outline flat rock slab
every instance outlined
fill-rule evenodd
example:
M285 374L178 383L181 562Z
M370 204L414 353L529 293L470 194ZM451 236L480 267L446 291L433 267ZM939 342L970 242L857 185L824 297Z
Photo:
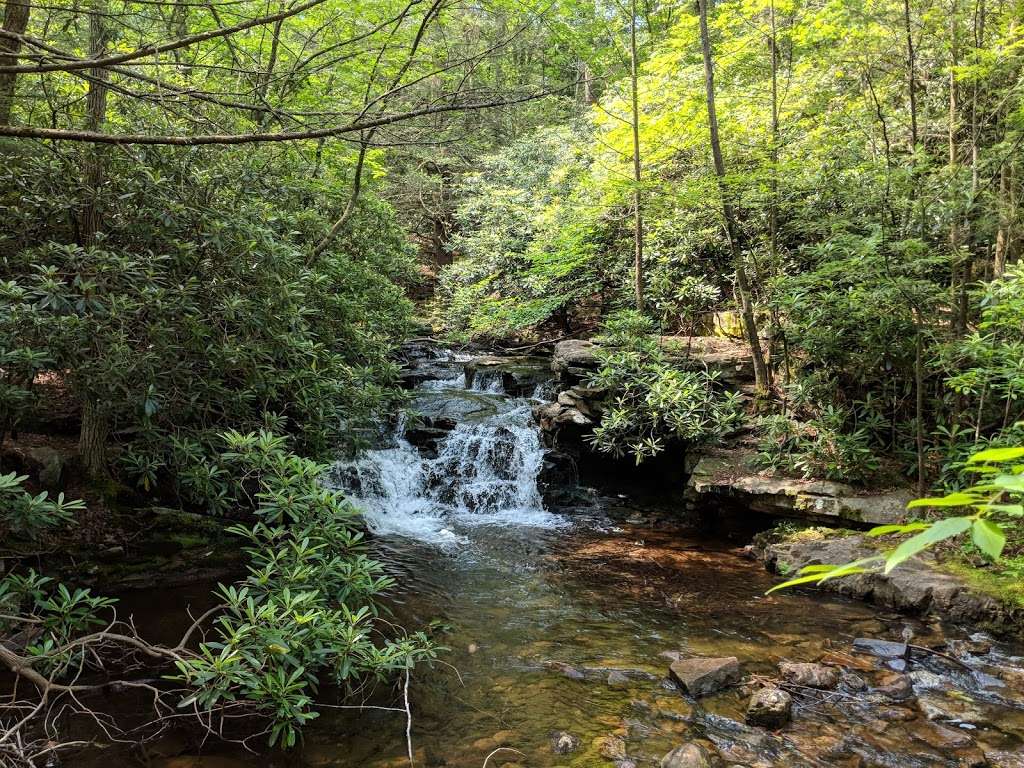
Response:
M908 489L867 493L840 482L768 476L753 465L753 452L741 449L717 449L702 456L693 468L686 490L688 506L695 509L715 508L749 511L781 518L798 518L835 525L877 525L903 522L907 504L915 495Z
M894 659L902 659L906 658L909 650L906 643L891 641L868 638L856 638L853 642L853 651L867 654L881 658Z
M713 693L738 682L740 678L739 664L737 657L721 657L719 658L702 658L680 659L670 664L670 673L673 680L689 695L697 697Z

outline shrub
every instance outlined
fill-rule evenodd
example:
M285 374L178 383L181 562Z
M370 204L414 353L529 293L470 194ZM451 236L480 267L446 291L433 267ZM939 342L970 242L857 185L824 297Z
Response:
M589 439L597 450L619 456L629 453L639 463L662 452L673 439L690 444L712 440L738 426L743 416L737 394L722 392L714 372L677 370L669 364L656 337L652 337L653 323L635 311L623 311L613 315L604 323L598 355L602 366L589 378L588 385L607 390L614 397Z
M76 511L84 508L84 503L80 500L66 500L62 492L53 500L46 491L33 496L22 488L27 476L19 476L13 472L6 475L0 475L0 530L13 536L34 538L47 528L72 522Z
M756 460L760 466L787 474L798 474L807 479L816 478L857 483L864 483L879 469L879 461L871 447L871 433L865 428L847 430L847 415L838 409L827 406L820 416L802 424L783 415L764 416L759 423L761 434Z

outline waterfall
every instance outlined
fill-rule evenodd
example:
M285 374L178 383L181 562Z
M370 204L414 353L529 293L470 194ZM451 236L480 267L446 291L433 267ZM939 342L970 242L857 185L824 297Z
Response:
M425 455L406 440L401 425L385 447L367 451L353 461L336 463L331 474L332 486L344 491L363 510L370 529L381 535L395 534L443 545L463 543L468 528L484 525L560 527L567 524L565 518L545 511L536 481L543 462L544 449L528 403L523 400L501 398L497 413L479 421L460 423L437 443L436 456ZM438 385L428 383L423 389L437 393ZM444 383L454 388L456 382L449 380Z

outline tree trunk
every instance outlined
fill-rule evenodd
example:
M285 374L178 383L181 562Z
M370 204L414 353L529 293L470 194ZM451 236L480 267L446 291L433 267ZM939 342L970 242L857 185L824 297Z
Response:
M109 477L107 462L106 450L109 433L109 425L107 417L94 397L88 396L83 403L81 424L79 440L79 456L83 471L92 479L104 479Z
M952 325L954 332L961 336L966 329L962 322L964 314L961 307L966 281L964 274L964 262L961 252L961 243L959 193L957 181L958 163L958 149L957 145L959 112L958 90L955 71L958 64L957 0L953 0L950 16L950 67L948 84L949 88L948 128L948 166L950 182L954 203L952 207L949 231L949 245L951 257L951 293Z
M2 30L17 35L23 35L27 27L30 13L30 6L28 0L7 0L4 11ZM9 125L15 95L16 73L0 73L0 125ZM0 67L18 65L17 55L21 47L21 41L0 35Z
M1010 208L1011 204L1009 191L1010 179L1009 163L1004 163L1000 170L999 178L998 205L999 225L996 236L993 259L993 278L1001 278L1005 273L1010 242Z
M778 86L778 53L775 2L771 0L770 7L770 32L771 98L771 195L769 223L770 227L770 248L773 270L777 263L778 243L778 203L779 199L778 184L779 130Z
M84 471L94 480L108 477L106 450L109 428L106 416L99 404L97 395L87 389L83 398L82 422L79 439L79 456ZM80 225L80 244L86 247L95 245L102 226L102 211L99 201L100 189L104 179L106 149L98 145L87 148L85 163L85 179L88 197ZM86 128L92 131L98 130L105 121L109 72L105 69L89 69L89 83L86 101ZM107 38L103 6L99 3L89 15L89 53L92 58L102 56L106 48Z
M760 343L758 330L746 268L737 239L738 229L735 214L725 182L725 168L720 143L714 91L713 64L707 18L707 0L698 0L700 32L704 64L707 110L713 162L721 196L728 242L736 271L737 285L741 302L741 312L745 333L751 349L754 367L756 387L760 395L767 395L769 388L769 375Z
M641 163L639 129L638 86L638 67L636 33L637 15L636 0L632 0L630 25L631 93L634 189L633 194L634 220L634 290L637 311L643 312L645 308L645 281L643 257L643 241L644 231L641 186Z
M80 237L82 246L95 245L97 234L101 231L102 217L99 201L100 188L103 182L106 149L99 146L91 146L86 153L85 181L89 197L82 215L80 226ZM89 70L89 83L86 101L86 130L98 131L105 121L109 73L105 68ZM105 53L107 37L103 8L98 7L89 14L89 53L91 58L98 58Z

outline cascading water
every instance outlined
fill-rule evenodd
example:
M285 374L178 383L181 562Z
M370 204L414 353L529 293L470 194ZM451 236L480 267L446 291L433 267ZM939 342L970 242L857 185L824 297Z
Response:
M336 464L332 473L332 485L346 492L364 512L369 528L380 534L397 534L437 544L456 544L465 540L465 531L473 526L494 525L556 527L567 525L566 518L546 511L536 483L545 452L527 400L498 395L501 376L476 381L477 388L468 391L460 374L424 382L417 389L421 399L445 409L452 403L472 403L477 409L437 441L434 453L420 451L406 439L404 422L400 424L386 446L365 452L355 460Z

